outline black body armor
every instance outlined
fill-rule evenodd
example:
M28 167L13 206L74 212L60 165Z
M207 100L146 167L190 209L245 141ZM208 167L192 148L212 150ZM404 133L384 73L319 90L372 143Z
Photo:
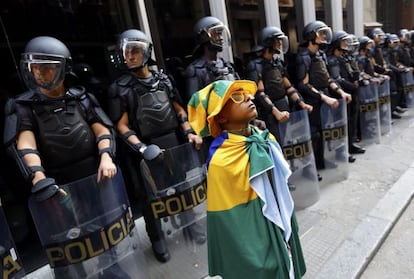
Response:
M194 93L203 88L209 84L217 80L236 80L241 79L230 62L227 62L220 58L215 61L207 61L205 58L201 57L189 65L186 70L187 86L187 91L183 97L186 104Z
M120 91L120 95L125 96L131 105L128 112L128 116L132 129L138 133L139 137L145 141L157 137L173 132L178 128L179 122L170 98L172 87L166 75L161 73L153 73L153 76L148 79L140 79L136 78L131 75L125 75L116 81L116 86L115 90ZM118 119L112 119L114 122Z
M309 83L319 90L322 90L328 88L329 82L329 76L326 65L326 61L324 53L322 53L318 51L313 57L311 57L312 60L309 72Z

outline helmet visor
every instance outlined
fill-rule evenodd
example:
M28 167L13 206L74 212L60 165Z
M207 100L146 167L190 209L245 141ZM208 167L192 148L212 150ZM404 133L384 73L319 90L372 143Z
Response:
M53 90L64 80L65 72L65 67L66 61L64 57L39 54L24 53L21 57L20 65L22 76L27 86L32 89L39 87L49 90Z
M384 44L385 40L385 33L381 32L378 33L374 35L374 41L375 39L377 43L378 42L380 45Z
M321 28L316 31L316 39L319 39L319 43L328 44L330 44L332 40L332 31L330 27L326 26Z
M350 35L351 39L351 43L349 47L349 50L348 51L353 53L354 52L358 50L360 44L358 38L354 35Z
M288 37L284 35L280 35L274 38L273 49L278 50L278 51L284 53L282 54L286 54L289 48L289 44Z
M143 66L148 60L151 51L149 42L140 40L126 38L121 41L120 48L122 52L122 56L126 63L129 68L133 68Z
M221 24L217 24L209 27L205 30L209 38L210 43L215 46L220 47L229 46L231 41L230 33L227 27Z
M352 38L349 34L348 36L346 36L341 39L340 46L341 50L347 51L351 50L351 49L353 42Z

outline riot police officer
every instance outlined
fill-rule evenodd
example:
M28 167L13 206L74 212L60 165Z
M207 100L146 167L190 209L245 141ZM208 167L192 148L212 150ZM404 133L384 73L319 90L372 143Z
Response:
M161 71L156 71L149 68L152 50L152 43L142 31L135 29L129 29L121 33L119 40L119 47L121 59L127 68L125 72L111 84L108 91L109 101L109 115L116 125L119 137L124 145L128 149L124 154L130 155L121 157L124 166L123 171L135 188L146 224L147 233L151 241L154 254L158 261L165 262L169 260L170 256L160 225L159 220L155 220L148 203L148 197L140 178L139 167L139 159L154 160L161 154L160 148L170 148L186 142L193 142L198 150L202 144L202 139L195 134L188 121L186 112L177 91L169 77ZM206 236L200 231L196 236L196 242L205 242Z
M373 55L371 59L374 66L374 69L376 73L387 75L390 77L390 89L391 99L392 107L391 105L392 115L392 119L399 119L402 117L395 110L398 103L401 98L401 94L398 92L397 83L397 76L395 72L389 68L388 64L384 57L384 53L383 49L385 45L386 34L384 32L381 28L377 27L369 31L367 35L373 40L375 44L374 51Z
M219 57L219 53L223 51L223 47L230 44L230 33L227 27L218 19L212 16L207 16L198 20L193 28L196 46L193 55L194 61L189 64L185 70L186 91L184 92L183 99L184 103L187 104L192 95L214 81L219 80L236 80L241 79L232 62ZM208 148L214 137L208 136L204 138L204 152L208 153ZM265 127L265 122L256 118L252 123L263 130Z
M223 51L224 44L229 44L230 37L230 33L227 27L218 19L212 16L208 16L202 18L197 21L193 29L195 38L196 45L193 56L194 61L187 66L185 71L186 79L186 92L183 92L183 99L185 104L187 104L192 95L197 91L216 80L231 80L240 79L238 74L235 70L234 65L230 62L225 60L217 55Z
M410 31L407 30L409 29L400 29L398 32L398 37L400 41L399 48L396 50L398 50L398 54L399 62L403 64L408 67L413 67L414 65L413 61L412 60L410 49L411 36Z
M325 103L335 110L339 105L338 100L332 96L338 96L344 99L348 103L352 100L352 96L344 91L330 76L327 69L327 62L325 53L320 49L331 42L332 36L331 28L321 21L314 21L307 24L303 30L303 43L301 44L303 48L298 54L296 60L296 65L298 84L297 86L305 101L307 103L313 106L313 110L309 118L312 136L312 143L315 156L315 161L317 169L325 169L324 152L322 138L321 131L322 133L320 110L321 104Z
M389 76L381 74L375 71L375 67L372 59L370 59L374 56L375 48L375 43L372 39L367 36L362 36L358 38L359 42L358 52L357 59L358 66L361 72L361 75L364 80L369 80L378 83L382 83L382 81L386 79L390 80Z
M71 55L66 45L54 37L40 36L34 38L28 42L21 56L21 74L28 90L14 99L10 99L5 107L6 114L4 142L8 152L16 161L25 178L33 185L31 190L37 202L42 203L51 200L56 197L63 197L67 195L59 185L66 184L97 173L97 181L115 178L117 170L113 160L115 154L115 141L112 123L100 107L96 99L81 86L68 87L65 78L67 74L71 72L72 60ZM130 278L117 268L111 271L110 278ZM84 269L75 270L78 277L86 276ZM72 275L59 273L60 278L67 278Z
M399 78L402 73L411 72L410 68L401 63L399 59L399 45L400 41L397 34L385 34L384 47L384 59L395 77L395 81L396 91L391 96L391 103L392 117L397 119L402 117L398 115L405 112L406 105L405 96L403 91L403 87L401 83L401 78Z
M259 34L258 41L263 48L261 57L250 61L247 67L250 78L258 84L258 93L255 98L255 102L258 106L259 118L265 121L266 126L277 139L280 140L279 126L278 123L288 122L291 102L295 109L304 109L311 113L312 107L304 102L302 97L288 79L286 67L280 56L286 53L289 47L288 37L277 27L273 26L269 26L262 29Z
M352 100L348 105L347 109L348 131L348 149L350 154L364 153L365 151L362 147L358 146L354 141L356 134L357 121L359 120L358 92L359 80L359 72L352 68L351 62L350 58L345 55L351 50L353 42L352 36L343 30L340 30L333 33L332 41L329 48L328 63L328 68L330 75L344 90L352 95ZM348 161L354 163L355 159L353 156L349 156Z

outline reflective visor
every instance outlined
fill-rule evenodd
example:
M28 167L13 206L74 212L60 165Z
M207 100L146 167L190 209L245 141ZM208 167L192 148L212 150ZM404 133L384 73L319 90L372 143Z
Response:
M58 86L60 82L64 79L66 61L64 57L58 56L39 54L27 53L23 53L21 57L21 72L24 80L26 84L29 88L35 88L39 86L48 90L52 90Z
M353 41L351 36L349 35L342 38L341 42L340 47L342 50L350 50L351 46L353 45Z
M130 39L124 39L121 41L121 45L120 47L122 51L123 57L126 59L128 55L130 55L145 54L148 50L150 44L147 42L138 40Z
M278 34L280 35L274 38L274 42L277 44L279 44L279 48L277 50L286 54L289 48L289 42L287 36Z
M230 44L230 33L227 27L221 24L217 24L219 25L214 25L207 28L206 28L205 32L206 32L210 40L210 44L221 47L225 44Z
M322 27L316 31L317 38L319 38L320 42L321 43L330 44L332 40L332 31L330 27Z

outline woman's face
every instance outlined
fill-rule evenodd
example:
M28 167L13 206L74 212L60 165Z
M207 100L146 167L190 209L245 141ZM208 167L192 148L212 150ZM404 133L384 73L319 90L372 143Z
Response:
M143 64L144 54L144 49L138 45L131 45L126 48L124 52L124 57L127 64L128 68L133 68L141 66Z

